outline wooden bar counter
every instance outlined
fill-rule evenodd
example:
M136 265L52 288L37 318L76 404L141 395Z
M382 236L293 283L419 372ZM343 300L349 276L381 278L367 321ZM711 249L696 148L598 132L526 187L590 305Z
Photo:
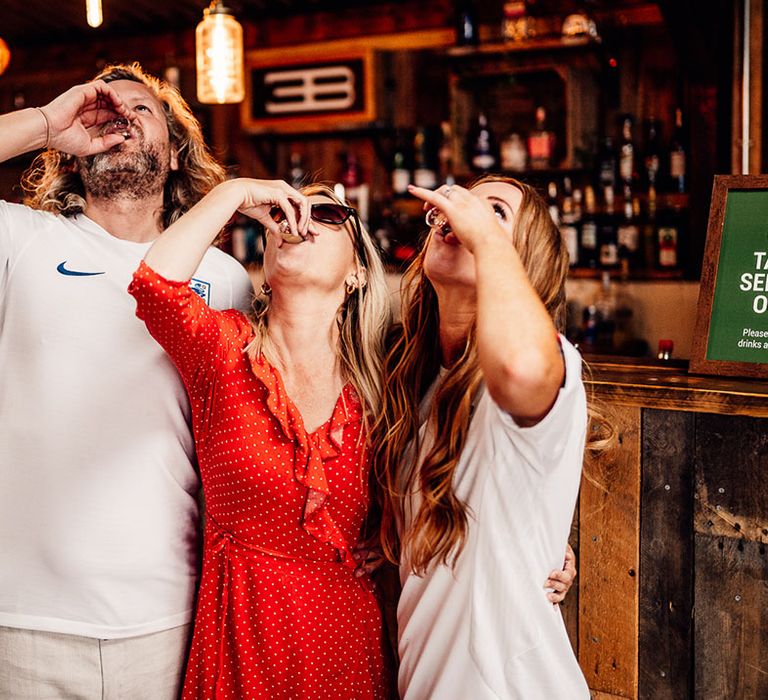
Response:
M651 700L768 698L768 487L768 382L690 376L684 367L630 365L592 357L587 390L608 407L619 436L617 447L586 464L572 540L579 556L578 587L564 604L564 616L584 673L596 699L639 698Z

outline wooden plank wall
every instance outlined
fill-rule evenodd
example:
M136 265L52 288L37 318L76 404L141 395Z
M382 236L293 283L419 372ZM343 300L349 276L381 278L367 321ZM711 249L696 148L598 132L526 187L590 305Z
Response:
M639 698L651 700L679 700L690 697L692 686L692 655L693 537L692 530L694 413L644 409L642 419L642 467L639 618Z
M768 419L697 414L696 427L694 524L695 528L695 693L697 700L721 700L768 698L768 557L765 552L768 539Z
M590 688L606 697L637 698L638 681L638 578L640 523L640 430L641 409L637 407L619 407L614 410L614 418L619 437L619 448L603 454L586 468L580 498L580 565L578 657Z

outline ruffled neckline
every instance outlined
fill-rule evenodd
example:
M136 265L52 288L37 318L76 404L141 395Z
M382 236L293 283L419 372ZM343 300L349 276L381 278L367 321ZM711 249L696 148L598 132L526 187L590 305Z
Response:
M351 383L347 383L342 389L330 418L311 433L307 433L302 415L288 395L279 371L262 356L251 358L250 365L255 376L267 389L267 408L278 423L285 436L295 444L293 472L297 481L306 487L307 493L302 516L302 528L310 535L336 549L342 562L351 568L356 567L349 544L328 510L331 492L324 466L325 461L339 456L343 448L344 429L347 425L357 422L362 426L362 406L356 391ZM358 440L361 436L357 433L354 440Z

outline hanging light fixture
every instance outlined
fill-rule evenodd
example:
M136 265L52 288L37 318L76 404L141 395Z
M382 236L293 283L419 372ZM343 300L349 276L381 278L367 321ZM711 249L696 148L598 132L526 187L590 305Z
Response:
M86 17L88 25L94 28L98 27L102 24L103 18L101 0L86 0Z
M10 62L11 54L10 50L6 42L0 37L0 76L8 66Z
M244 98L243 53L243 34L242 27L220 0L212 0L210 6L204 10L204 17L196 29L196 50L197 96L201 103L218 104L241 102Z

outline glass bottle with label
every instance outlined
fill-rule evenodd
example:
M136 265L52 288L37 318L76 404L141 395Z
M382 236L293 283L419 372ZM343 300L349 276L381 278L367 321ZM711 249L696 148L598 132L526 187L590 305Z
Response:
M622 185L626 189L632 189L635 183L637 175L636 166L636 151L632 135L633 119L629 114L622 117L622 136L619 149L619 173Z
M506 0L503 5L502 35L504 40L508 42L518 42L528 40L529 32L528 19L524 0Z
M581 266L594 269L598 266L597 230L596 209L596 201L594 189L590 184L585 188L584 195L584 199L585 211L581 226L580 249L579 259Z
M404 133L399 132L396 137L395 145L392 159L391 182L391 188L393 196L398 198L407 196L407 187L411 182L411 160L406 138Z
M457 0L455 8L455 19L456 41L456 46L476 46L479 42L479 28L476 8L473 0Z
M646 122L646 129L643 162L643 182L646 190L658 186L661 161L661 125L659 120L655 118L649 118Z
M615 189L616 183L616 153L613 139L607 136L602 142L599 152L598 159L597 176L598 184L603 192L607 186Z
M344 192L344 198L348 201L350 205L356 209L363 224L367 226L369 210L369 187L368 183L364 181L362 169L358 161L356 154L350 152L345 154L344 165L340 181Z
M616 314L616 291L611 281L610 272L606 270L602 272L601 285L594 299L593 304L597 312L597 345L604 351L611 351L614 347L614 341Z
M467 141L468 158L471 169L476 172L484 172L492 170L496 167L498 160L496 153L496 143L485 113L479 112L477 122L468 134Z
M437 187L437 149L434 138L431 131L427 127L421 126L417 129L414 139L414 162L413 181L416 186L429 189L433 189Z
M682 193L686 191L687 183L686 179L687 169L687 161L683 130L682 115L682 110L678 107L675 111L675 122L670 143L669 164L670 191Z
M516 132L512 132L504 138L501 144L501 166L503 170L516 172L520 172L526 170L528 154L523 139L520 134Z
M656 251L657 241L656 222L657 200L656 189L652 185L648 192L647 215L642 224L642 235L643 265L647 270L651 270L656 267L657 255Z
M453 143L452 130L450 122L446 120L441 122L441 139L438 151L439 169L440 183L450 185L455 184Z
M545 169L551 167L554 153L555 143L555 134L546 128L546 109L542 106L536 107L535 118L535 126L528 136L528 154L530 167L534 169Z
M295 188L299 188L306 184L307 174L303 164L302 154L296 152L292 152L290 158L290 162L289 183Z
M569 178L565 178L564 191L560 221L560 232L569 255L569 263L570 267L574 267L579 264L579 234L573 194L571 188Z
M679 245L680 233L679 218L674 211L667 210L660 213L657 231L657 247L658 255L657 262L659 269L666 270L671 270L679 267Z
M629 198L625 198L624 205L624 214L623 219L619 225L617 231L618 253L620 262L626 261L627 267L632 268L636 267L638 254L640 233L637 218L633 204L633 200ZM639 210L639 200L635 199L636 206Z
M560 224L560 211L558 203L558 194L556 182L552 181L548 183L547 192L547 205L550 217L555 225L559 228Z
M605 212L599 217L598 230L598 246L600 266L604 268L615 268L619 261L618 254L617 225L614 208L614 193L612 187L606 187L604 192L605 202Z

